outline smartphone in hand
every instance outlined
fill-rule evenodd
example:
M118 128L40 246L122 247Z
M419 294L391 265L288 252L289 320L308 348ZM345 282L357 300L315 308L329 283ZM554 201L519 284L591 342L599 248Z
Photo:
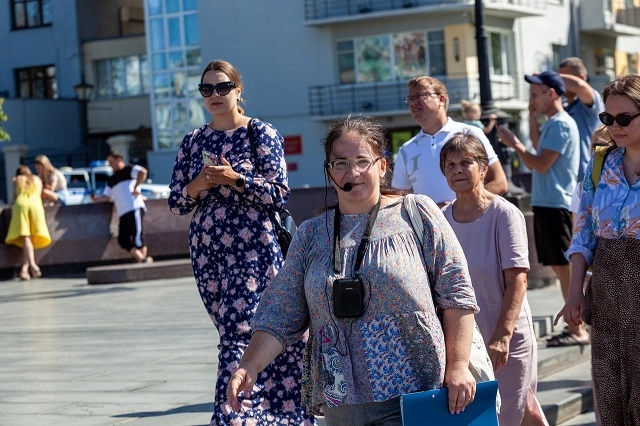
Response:
M203 159L205 166L217 166L218 164L218 157L214 154L204 149L203 149L202 153Z

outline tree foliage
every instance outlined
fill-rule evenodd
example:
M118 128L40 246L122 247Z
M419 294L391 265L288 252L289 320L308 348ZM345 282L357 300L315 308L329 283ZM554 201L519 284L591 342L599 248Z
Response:
M2 106L4 102L4 98L0 98L0 123L3 122L8 121L8 117L4 111ZM4 128L0 126L0 141L7 141L11 139L9 135L5 130Z

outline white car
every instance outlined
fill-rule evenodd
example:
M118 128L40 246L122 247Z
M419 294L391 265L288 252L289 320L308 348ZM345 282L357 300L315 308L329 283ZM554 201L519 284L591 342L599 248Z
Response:
M112 167L105 165L98 165L93 167L81 168L77 168L63 167L60 169L67 181L67 191L58 191L60 201L65 205L70 205L87 204L92 203L91 196L92 193L98 196L102 193L110 176L113 174ZM148 183L144 183L140 185L140 192L145 199L155 199L168 198L170 193L169 185Z

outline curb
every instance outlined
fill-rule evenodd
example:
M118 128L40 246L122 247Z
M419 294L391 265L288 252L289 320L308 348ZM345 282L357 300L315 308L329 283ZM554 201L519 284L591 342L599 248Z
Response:
M140 263L124 264L101 266L90 267L86 269L86 277L89 285L110 284L143 281L188 277L193 276L193 271L190 259L180 259L176 260L159 261L151 263Z

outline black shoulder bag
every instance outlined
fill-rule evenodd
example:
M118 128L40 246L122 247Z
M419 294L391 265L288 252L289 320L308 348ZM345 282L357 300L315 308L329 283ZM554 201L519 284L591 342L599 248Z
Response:
M274 231L282 252L285 259L293 236L297 230L297 226L290 212L287 209L283 208L278 211L268 210L268 214L274 228ZM248 136L251 146L252 153L257 171L258 159L256 144L254 139L253 124L254 119L251 119L248 124Z

